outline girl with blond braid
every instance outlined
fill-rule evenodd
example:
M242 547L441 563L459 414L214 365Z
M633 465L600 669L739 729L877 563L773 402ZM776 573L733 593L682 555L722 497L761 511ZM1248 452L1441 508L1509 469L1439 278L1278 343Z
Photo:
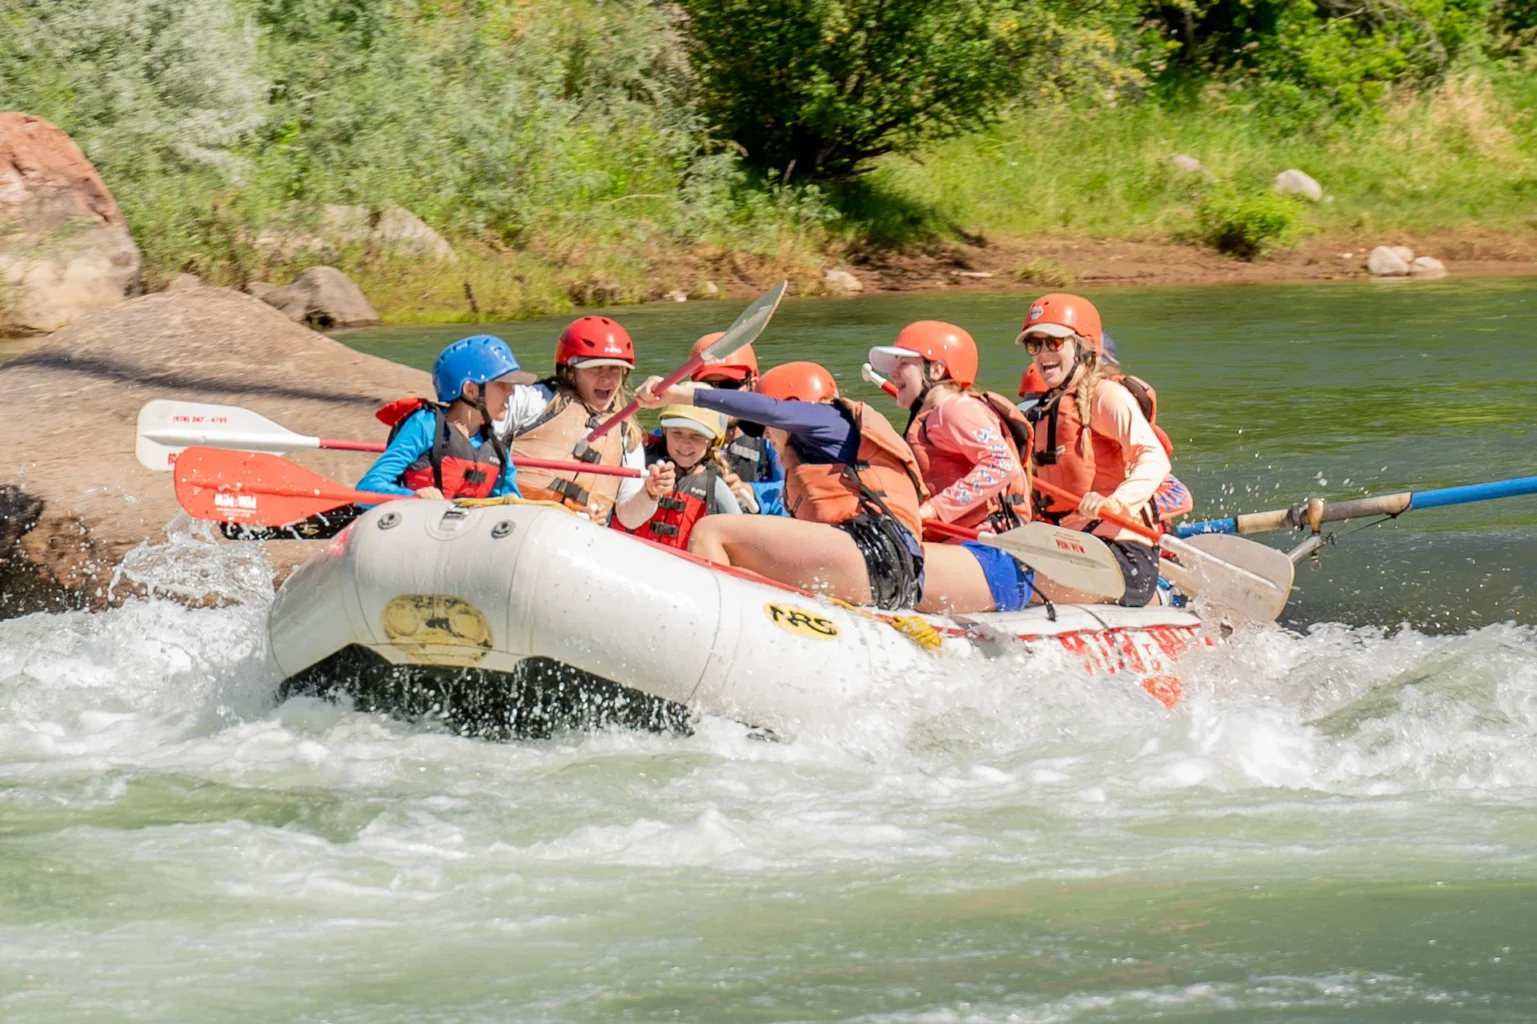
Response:
M1119 603L1128 607L1149 604L1157 589L1159 550L1137 534L1101 519L1100 514L1109 511L1156 525L1158 519L1152 499L1171 468L1167 453L1132 392L1108 376L1102 362L1103 332L1099 313L1090 301L1075 295L1052 293L1033 301L1016 343L1024 345L1048 391L1028 414L1035 428L1031 461L1038 478L1082 497L1076 504L1037 494L1037 517L1068 528L1090 531L1105 541L1120 565L1127 584Z

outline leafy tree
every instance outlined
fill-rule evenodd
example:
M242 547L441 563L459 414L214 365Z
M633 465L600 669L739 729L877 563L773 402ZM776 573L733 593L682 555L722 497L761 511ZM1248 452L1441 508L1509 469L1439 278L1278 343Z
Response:
M695 73L701 110L716 135L740 147L747 162L762 173L836 181L860 174L883 154L911 152L928 143L987 126L1041 74L1048 73L1050 56L1064 37L1056 3L1035 0L681 0L687 16L687 45ZM1080 23L1103 7L1119 9L1119 3L1063 3Z

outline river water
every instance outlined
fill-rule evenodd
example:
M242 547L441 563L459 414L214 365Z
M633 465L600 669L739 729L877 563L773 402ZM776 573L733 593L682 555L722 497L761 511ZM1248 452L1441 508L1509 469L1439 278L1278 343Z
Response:
M123 571L168 593L220 591L231 603L194 610L161 598L102 613L0 621L0 1021L424 1021L1397 1022L1532 1021L1537 1007L1537 500L1518 499L1342 527L1316 569L1302 568L1284 631L1242 636L1186 661L1187 704L1168 713L1124 680L1090 679L1050 657L961 666L936 680L891 679L883 702L779 744L759 742L734 723L705 719L691 737L605 733L495 746L306 699L276 705L262 622L270 596L258 547L217 546L192 527L135 554ZM1278 507L1315 493L1334 497L1537 474L1537 289L1530 280L1128 291L1097 294L1127 366L1151 378L1201 514ZM1028 296L946 295L789 302L759 346L763 359L820 358L859 396L881 401L856 380L863 351L912 318L953 318L983 340L984 384L1012 393L1023 356L1008 344ZM735 303L622 309L648 369L666 370L695 335L730 321ZM354 333L349 344L421 366L463 327ZM529 365L544 370L560 320L497 326Z

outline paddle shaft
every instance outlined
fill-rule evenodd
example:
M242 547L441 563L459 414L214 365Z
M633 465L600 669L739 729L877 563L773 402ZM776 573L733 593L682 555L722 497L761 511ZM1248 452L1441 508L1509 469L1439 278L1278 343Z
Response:
M1161 534L1156 530L1125 516L1109 511L1095 512L1095 518L1102 519L1142 536L1152 543L1157 544ZM1074 494L1066 489L1036 478L1031 481L1034 489L1045 494L1076 504L1082 500L1082 496Z
M147 431L144 436L163 445L200 446L281 453L297 448L305 448L379 453L387 449L384 443L330 439L287 433L281 435L239 431L215 432L204 429L166 430ZM641 470L622 466L613 466L517 456L512 456L514 467L632 478L640 478L645 475Z
M981 535L979 530L954 525L931 519L923 522L924 532L968 540L977 540Z
M893 398L897 397L899 391L898 387L876 371L871 364L867 363L862 366L862 375L868 382L876 385Z
M1413 510L1442 507L1537 494L1537 475L1484 483L1331 502L1315 499L1321 507L1315 522L1334 522L1372 515L1394 516ZM1179 526L1177 533L1181 538L1205 533L1248 534L1308 526L1313 518L1310 502L1290 508L1200 521Z

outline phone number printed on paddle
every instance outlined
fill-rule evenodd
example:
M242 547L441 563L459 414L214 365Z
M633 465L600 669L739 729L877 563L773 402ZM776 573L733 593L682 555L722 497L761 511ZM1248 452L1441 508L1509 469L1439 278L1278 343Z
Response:
M765 612L769 619L782 629L795 635L818 639L835 639L841 634L838 625L827 618L797 607L771 602L764 605Z

